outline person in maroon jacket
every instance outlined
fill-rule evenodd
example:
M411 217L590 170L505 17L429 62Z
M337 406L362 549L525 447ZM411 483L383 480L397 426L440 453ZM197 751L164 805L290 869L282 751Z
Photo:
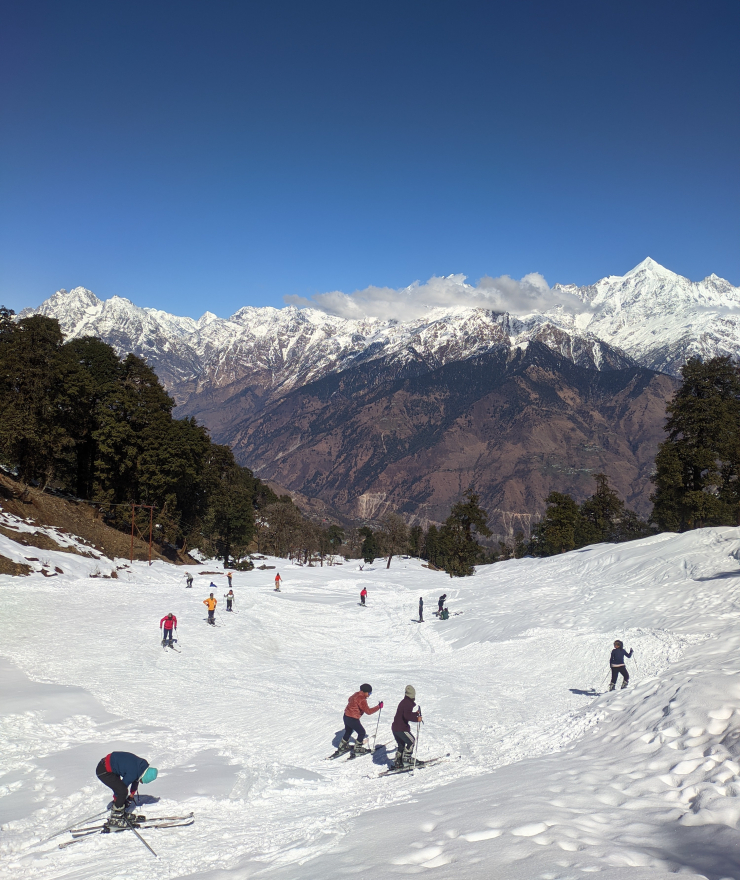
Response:
M362 684L359 691L351 696L345 709L343 719L345 726L344 735L336 751L340 753L346 751L350 748L350 737L354 731L357 735L354 754L358 756L370 752L369 743L366 732L360 721L361 715L366 714L371 715L383 708L382 700L375 708L369 708L367 699L372 692L372 687L368 684Z
M162 645L165 646L168 642L171 647L173 644L173 630L177 631L177 619L173 613L169 613L160 620L160 628L163 632L163 636Z
M398 704L397 711L392 724L392 730L397 746L394 767L398 769L412 762L413 751L416 740L410 731L410 722L418 723L423 720L420 711L414 711L415 697L415 689L411 684L405 687L405 698Z

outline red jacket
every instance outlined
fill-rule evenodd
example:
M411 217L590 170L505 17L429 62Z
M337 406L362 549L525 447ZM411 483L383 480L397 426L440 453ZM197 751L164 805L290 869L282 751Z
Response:
M344 714L349 717L360 719L363 714L371 715L378 711L380 707L379 705L373 708L368 708L367 699L363 691L358 691L350 697L346 708Z
M171 619L167 616L163 617L160 621L160 629L164 626L164 630L170 630L177 627L177 618L173 615Z
M363 588L360 595L362 596L366 596L367 594L367 589L365 588Z

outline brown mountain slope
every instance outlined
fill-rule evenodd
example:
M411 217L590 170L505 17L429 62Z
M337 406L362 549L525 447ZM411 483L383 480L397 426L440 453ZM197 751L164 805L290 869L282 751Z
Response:
M483 505L493 514L492 525L500 534L507 534L543 511L545 497L553 490L567 492L580 500L594 492L592 473L605 472L620 495L643 515L649 511L650 475L657 445L663 437L665 404L677 387L676 379L638 367L601 372L576 366L539 343L531 343L525 352L502 346L486 354L415 375L413 369L399 377L396 366L386 372L378 361L318 380L294 391L241 422L235 420L218 439L232 444L238 457L262 477L330 504L349 516L373 520L389 508L399 509L409 520L442 522L452 504L469 485L481 494Z

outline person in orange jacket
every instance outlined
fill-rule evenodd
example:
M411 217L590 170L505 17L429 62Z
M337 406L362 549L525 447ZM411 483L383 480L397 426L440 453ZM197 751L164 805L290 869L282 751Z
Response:
M217 601L214 597L214 595L212 592L207 600L203 600L203 604L206 604L208 609L208 623L215 626L215 610L217 605Z
M282 579L279 573L277 573L275 577L275 591L280 591L280 586Z
M361 715L366 714L370 715L379 711L383 706L382 700L375 708L369 708L367 699L372 692L372 687L368 684L362 684L359 691L351 696L345 709L343 719L345 726L344 736L339 745L337 751L341 753L348 750L350 746L349 740L354 731L357 735L354 754L358 756L370 752L369 743L366 732L360 721Z

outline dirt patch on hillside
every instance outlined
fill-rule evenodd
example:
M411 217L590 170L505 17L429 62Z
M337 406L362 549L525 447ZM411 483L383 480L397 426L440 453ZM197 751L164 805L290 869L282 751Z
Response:
M110 558L130 558L131 548L131 536L112 528L104 523L100 511L93 505L73 498L62 497L27 486L0 471L0 509L16 516L32 525L55 527L78 538L90 548L90 556L96 556L95 551ZM62 547L46 535L35 533L17 533L10 530L0 530L15 541L44 549L87 554L83 551ZM174 551L166 554L153 545L152 558L180 564L197 564L192 558ZM148 543L134 536L134 560L148 560Z
M0 554L0 575L26 576L31 574L33 570L31 566L21 563L17 563Z

